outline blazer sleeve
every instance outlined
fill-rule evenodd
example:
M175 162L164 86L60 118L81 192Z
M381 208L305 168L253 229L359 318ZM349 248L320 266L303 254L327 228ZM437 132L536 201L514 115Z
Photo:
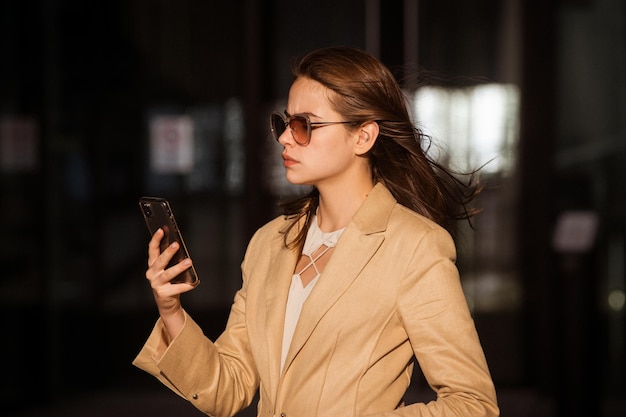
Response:
M440 228L432 228L421 240L415 249L399 292L398 309L417 360L430 386L437 393L437 399L427 404L412 404L384 414L385 417L398 416L456 416L494 417L499 415L495 390L486 361L460 282L458 271L454 263L456 255L453 241L447 232Z
M185 324L178 336L169 343L163 324L159 319L143 348L133 362L134 365L154 376L164 384L204 413L214 416L231 416L251 404L258 387L259 379L254 361L250 351L245 323L245 312L246 286L244 279L244 285L236 294L225 331L214 343L205 336L199 326L185 312Z

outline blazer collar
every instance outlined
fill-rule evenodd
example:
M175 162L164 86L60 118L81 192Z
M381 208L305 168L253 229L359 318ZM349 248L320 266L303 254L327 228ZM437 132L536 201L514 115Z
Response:
M386 186L381 183L377 183L353 217L352 222L363 234L368 235L385 231L393 209L396 203L395 199Z
M374 187L368 195L353 217L352 222L365 235L385 231L393 208L396 204L396 200L388 189L384 184L379 182ZM279 232L284 235L293 221L287 221L280 227ZM291 229L291 238L302 225ZM301 218L300 223L304 223Z

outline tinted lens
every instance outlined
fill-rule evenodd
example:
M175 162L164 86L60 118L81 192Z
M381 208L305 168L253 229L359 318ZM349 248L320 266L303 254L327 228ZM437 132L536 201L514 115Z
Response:
M277 113L273 113L270 117L270 127L273 135L276 141L283 134L286 129L285 125L285 121L281 115Z
M304 144L308 143L308 126L307 119L301 116L292 116L289 121L289 126L292 132L295 141L299 144Z

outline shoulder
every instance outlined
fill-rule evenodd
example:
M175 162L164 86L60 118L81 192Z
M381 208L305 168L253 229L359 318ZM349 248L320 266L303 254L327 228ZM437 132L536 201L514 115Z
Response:
M387 226L387 232L400 235L408 234L413 236L430 234L433 235L443 235L452 239L446 229L432 220L398 203L396 204L391 212Z
M260 235L269 234L279 233L285 225L289 221L287 217L283 215L281 215L272 219L259 228L254 234L262 234Z
M448 246L454 248L455 244L452 237L444 227L420 214L415 212L408 208L397 203L391 213L385 234L388 238L395 239L407 240L416 244L422 244L426 242L433 244Z
M388 228L398 232L403 230L410 233L427 233L433 231L445 231L445 229L437 223L414 211L398 203L396 203L389 218L388 224Z
M289 219L282 215L274 218L266 223L258 229L254 233L250 241L250 245L257 241L267 242L268 240L272 240L276 238L282 238L284 229L289 222Z
M289 233L289 238L294 237L290 235L294 233L296 228L291 228L289 227L300 220L293 217L282 215L280 215L269 221L258 229L256 231L251 238L248 244L248 250L260 246L267 248L268 245L274 245L280 243L283 247L285 240L285 234Z
M353 222L363 235L383 234L387 240L397 243L402 246L415 248L420 242L434 240L446 246L455 247L451 236L442 226L420 214L398 203L384 184L378 183L353 218Z
M248 242L244 257L242 266L251 261L256 262L267 257L270 252L270 248L275 246L284 242L284 237L281 231L288 220L283 216L278 216L257 229Z

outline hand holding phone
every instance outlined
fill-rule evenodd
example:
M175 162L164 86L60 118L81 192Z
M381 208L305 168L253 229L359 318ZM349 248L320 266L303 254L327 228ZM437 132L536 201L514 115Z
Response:
M189 257L189 254L175 219L173 212L169 203L166 199L158 197L141 197L139 200L139 205L146 224L151 235L152 236L160 227L163 231L163 237L160 242L160 251L162 252L174 242L178 243L179 249L174 255L167 266L168 268L177 264ZM196 285L200 282L193 265L172 279L170 283L187 283Z

